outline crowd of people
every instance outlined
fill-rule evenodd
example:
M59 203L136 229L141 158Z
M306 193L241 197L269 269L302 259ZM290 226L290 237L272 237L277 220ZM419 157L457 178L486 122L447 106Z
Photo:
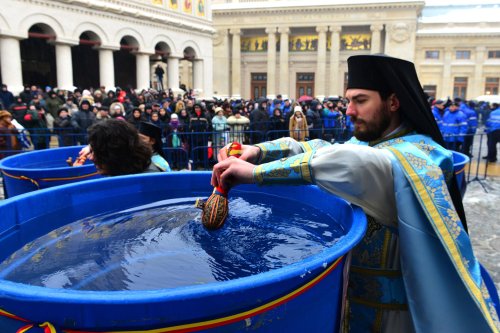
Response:
M479 124L484 125L487 136L488 154L482 158L489 160L487 162L497 162L496 146L499 141L500 122L498 118L498 114L500 109L498 104L494 103L490 105L485 103L476 103L473 101L465 101L460 98L441 100L432 100L432 112L445 141L446 148L452 150L461 152L472 158L472 147L474 136L478 129Z
M171 91L141 90L113 88L106 92L105 88L68 91L28 85L17 97L11 93L6 85L2 85L0 96L1 109L9 112L17 129L24 128L29 135L34 149L44 149L49 147L51 137L56 134L59 146L87 144L89 126L110 119L121 119L139 128L141 122L149 122L161 128L162 147L173 169L207 168L214 164L219 149L229 142L237 141L246 144L254 144L283 137L292 137L300 142L319 138L331 142L343 142L352 137L353 125L350 118L346 113L346 99L336 96L323 99L293 100L278 95L275 99L260 98L255 100L235 99L195 99L190 91L176 97ZM471 147L478 125L478 113L483 124L487 125L489 153L486 157L490 163L496 161L496 145L498 141L498 120L488 121L490 112L493 116L499 105L458 100L431 100L433 113L445 140L446 147L472 156ZM31 146L24 134L23 145L7 140L6 135L17 133L16 129L2 127L0 142L0 151L11 152Z

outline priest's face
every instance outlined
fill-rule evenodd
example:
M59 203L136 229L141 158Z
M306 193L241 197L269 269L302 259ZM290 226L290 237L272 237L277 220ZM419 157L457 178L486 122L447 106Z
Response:
M392 116L388 102L382 100L380 94L376 91L360 89L348 89L346 92L346 97L349 102L347 108L346 115L350 116L351 120L354 125L354 135L358 140L365 141L371 141L379 139L390 133L393 129L391 126L391 118Z

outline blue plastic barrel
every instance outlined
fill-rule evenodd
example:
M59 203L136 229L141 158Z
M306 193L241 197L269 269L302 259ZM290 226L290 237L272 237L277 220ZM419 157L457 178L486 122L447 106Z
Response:
M325 193L315 186L281 187L261 187L246 184L232 190L232 194L241 197L260 193L295 200L332 217L329 223L340 223L347 232L335 245L303 260L277 269L228 281L148 291L87 291L52 289L0 280L0 327L18 328L29 324L40 325L52 325L57 332L83 331L88 332L117 331L190 332L211 330L209 332L245 332L252 330L263 332L337 332L339 328L344 287L346 255L362 238L366 229L366 218L361 209L335 196ZM207 197L214 190L209 184L211 176L210 172L180 172L124 176L100 179L55 187L10 198L0 203L0 262L25 244L57 228L82 218L108 212L119 211L157 201L181 197Z
M0 160L0 168L4 180L5 194L6 198L37 190L95 178L103 177L97 171L94 165L91 161L87 161L84 165L76 167L69 166L66 161L70 157L75 160L83 146L67 147L33 151L15 155Z
M466 190L467 186L466 171L466 166L470 163L470 159L467 155L454 151L453 150L454 171L456 176L457 182L462 198L464 197Z

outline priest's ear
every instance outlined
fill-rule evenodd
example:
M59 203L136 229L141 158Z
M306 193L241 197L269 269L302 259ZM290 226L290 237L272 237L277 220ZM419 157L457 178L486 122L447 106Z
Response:
M398 98L395 93L392 93L387 99L387 104L388 102L389 109L391 112L395 112L399 110L400 106L400 102Z

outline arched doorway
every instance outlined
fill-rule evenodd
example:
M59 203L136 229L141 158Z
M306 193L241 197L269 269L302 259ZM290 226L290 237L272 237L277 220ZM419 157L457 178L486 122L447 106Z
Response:
M167 76L167 59L171 52L169 46L164 42L160 42L155 45L155 54L150 57L150 65L151 81L153 89L168 91Z
M20 43L22 74L22 78L25 85L35 85L43 87L49 86L53 87L57 85L56 61L55 50L53 43L56 39L56 35L53 29L48 25L40 23L32 26L28 31L28 39L21 40Z
M81 89L91 88L89 87L98 88L99 86L99 57L97 48L101 43L100 38L94 32L86 31L80 35L79 45L72 47L73 78L75 86Z
M136 56L132 53L139 49L139 45L137 41L134 37L128 36L124 36L120 41L120 50L113 52L114 60L115 82L117 86L123 89L130 87L135 88L137 83L136 64Z

